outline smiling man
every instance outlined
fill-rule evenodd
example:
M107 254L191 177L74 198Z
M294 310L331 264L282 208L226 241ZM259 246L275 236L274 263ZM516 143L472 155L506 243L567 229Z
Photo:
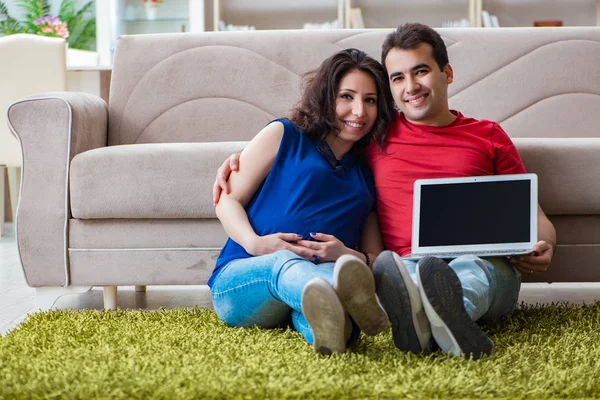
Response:
M477 358L492 351L493 343L474 321L507 318L516 308L520 286L520 272L527 274L544 272L550 265L556 240L555 229L540 208L538 212L540 241L535 246L535 254L509 260L501 257L483 259L469 254L450 260L428 257L418 262L400 259L411 250L413 186L416 179L526 173L518 152L509 137L496 122L465 117L458 111L450 110L448 100L448 85L453 82L454 76L443 40L435 30L422 24L405 24L387 36L382 46L382 61L388 75L392 94L400 113L390 127L383 149L371 145L369 155L370 165L374 173L379 217L384 244L387 249L375 261L373 271L377 282L378 294L390 318L394 341L398 348L414 352L428 351L433 345L432 337L441 349L456 355ZM452 230L452 225L438 228Z

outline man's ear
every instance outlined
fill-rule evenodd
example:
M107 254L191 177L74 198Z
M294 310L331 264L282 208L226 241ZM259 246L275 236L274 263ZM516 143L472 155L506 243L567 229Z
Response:
M447 84L451 84L453 81L453 70L450 64L448 64L444 67L444 71L446 75L446 82Z

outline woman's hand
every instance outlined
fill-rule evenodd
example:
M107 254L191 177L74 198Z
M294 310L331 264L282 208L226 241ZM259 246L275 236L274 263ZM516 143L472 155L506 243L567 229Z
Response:
M311 233L310 236L318 241L300 240L296 243L311 251L310 257L304 257L316 263L336 261L341 255L355 253L350 249L348 248L338 239L335 236L321 233Z
M305 247L296 244L297 242L302 240L302 236L294 233L277 233L268 235L254 237L247 246L246 251L253 256L257 256L274 253L279 250L289 250L302 257L312 261L312 251Z

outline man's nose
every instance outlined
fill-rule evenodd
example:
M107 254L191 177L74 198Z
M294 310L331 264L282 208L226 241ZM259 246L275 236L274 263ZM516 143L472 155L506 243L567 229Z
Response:
M409 94L414 94L418 92L420 88L420 86L417 80L411 77L407 78L406 79L406 87L405 91Z

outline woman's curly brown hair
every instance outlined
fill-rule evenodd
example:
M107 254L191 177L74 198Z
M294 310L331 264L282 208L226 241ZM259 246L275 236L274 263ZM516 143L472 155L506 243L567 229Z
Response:
M374 139L381 148L387 133L387 127L395 114L394 103L388 84L388 78L382 65L376 60L370 57L364 52L358 49L350 48L339 52L325 60L318 68L304 76L305 82L302 97L291 113L289 120L300 128L308 136L312 138L323 139L332 131L337 131L335 111L337 94L340 82L349 72L362 71L370 75L374 80L377 90L377 103L378 115L371 131L354 145L358 148L364 148Z

